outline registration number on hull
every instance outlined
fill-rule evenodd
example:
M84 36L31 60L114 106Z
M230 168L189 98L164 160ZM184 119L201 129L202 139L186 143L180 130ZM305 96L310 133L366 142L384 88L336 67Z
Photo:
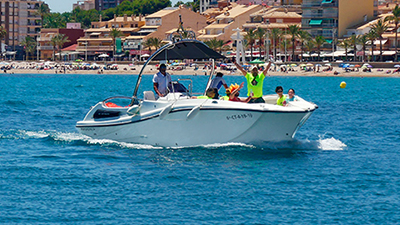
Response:
M252 113L244 113L242 114L236 114L228 116L226 116L226 119L229 120L235 120L242 119L251 118L253 117Z

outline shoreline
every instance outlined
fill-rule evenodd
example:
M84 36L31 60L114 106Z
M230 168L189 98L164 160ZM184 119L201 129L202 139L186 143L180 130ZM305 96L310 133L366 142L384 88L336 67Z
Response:
M392 73L396 69L378 68L373 68L371 72L345 72L342 68L334 67L333 71L325 72L307 72L301 71L297 68L295 68L296 71L283 72L279 72L269 71L267 76L288 76L323 77L400 77L400 72ZM119 66L118 70L102 70L103 72L99 74L100 70L75 70L67 69L65 74L69 74L90 75L138 75L142 67L138 65L134 66L120 65ZM64 74L64 72L60 70L51 69L45 70L32 69L28 68L11 68L13 69L8 69L6 73L4 71L0 71L1 74L60 74ZM192 67L187 67L186 69L178 70L173 70L169 69L166 71L172 75L205 75L205 73L209 74L211 70L204 70L200 69L196 70ZM221 72L227 76L241 76L242 74L237 69L234 73L227 70L220 70L218 67L214 72ZM159 71L157 69L154 65L150 65L144 70L143 75L152 75ZM334 71L340 72L335 76Z

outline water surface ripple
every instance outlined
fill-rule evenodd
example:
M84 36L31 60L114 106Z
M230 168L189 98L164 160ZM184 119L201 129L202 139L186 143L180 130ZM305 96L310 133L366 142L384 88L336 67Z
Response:
M0 90L1 99L0 148L0 221L9 224L77 223L98 224L345 224L397 224L400 219L399 132L400 122L399 117L400 101L396 98L400 91L400 80L396 78L294 77L266 77L264 93L272 93L277 85L281 85L286 90L293 87L298 95L319 105L318 109L298 132L294 141L282 143L270 143L260 146L231 143L175 148L165 148L106 140L95 140L79 134L75 128L76 121L81 120L92 105L108 97L119 95L131 96L136 80L136 75L51 75L31 74L13 75L0 75L2 86ZM194 92L203 91L207 77L197 75L194 79ZM151 76L144 76L140 93L151 87ZM240 83L246 80L240 76L225 76L228 83ZM340 81L347 82L347 88L339 89ZM187 76L174 76L174 78L187 78Z

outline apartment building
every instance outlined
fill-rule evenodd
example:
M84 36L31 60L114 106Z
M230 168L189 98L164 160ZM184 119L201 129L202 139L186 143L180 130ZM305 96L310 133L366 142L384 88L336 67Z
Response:
M250 21L242 26L245 31L246 31L260 27L264 29L270 29L277 28L283 30L287 29L288 25L297 25L301 28L302 16L296 12L298 8L273 8L269 10L264 9L250 15Z
M209 25L204 28L204 34L199 36L198 39L203 41L213 39L215 38L221 40L228 41L231 39L231 35L234 33L233 29L240 28L250 20L250 15L259 11L264 7L260 5L252 5L248 6L244 5L238 5L220 15L215 18L216 20L214 23Z
M43 1L33 0L0 0L0 11L1 15L0 20L1 26L6 30L7 34L4 40L5 44L14 48L27 36L31 36L35 38L35 40L38 35L42 24L41 18L38 12L39 7L43 4Z
M141 27L139 31L134 33L130 36L125 39L124 48L126 50L130 50L131 54L135 55L139 54L139 51L143 49L143 44L147 39L152 38L158 38L162 40L168 40L170 34L173 29L177 30L180 24L180 16L183 23L184 28L190 30L197 31L202 29L207 26L206 22L207 18L199 13L194 12L189 9L179 6L181 7L168 7L164 9L149 15L145 17L145 25Z
M346 29L355 25L371 20L374 16L374 0L303 0L302 6L303 12L302 25L302 29L307 30L313 37L318 36L324 36L328 42L332 42L333 38L341 37L347 33Z
M85 57L92 58L96 55L106 53L112 56L114 43L111 35L110 34L113 28L117 28L122 34L122 36L118 38L117 42L118 47L121 47L122 52L122 46L125 41L125 39L134 33L138 32L145 23L144 18L140 17L142 16L137 17L133 15L131 16L124 15L123 17L119 17L115 16L112 20L106 21L101 21L101 16L99 22L92 22L91 28L85 30L85 35L77 40L77 44L76 51L84 53ZM121 55L121 52L116 52Z
M63 44L62 48L65 48L78 43L76 42L79 38L84 36L84 30L82 29L72 29L50 28L45 28L47 29L42 29L39 35L38 42L38 49L40 53L40 59L53 59L53 54L55 49L51 42L51 39L58 34L64 34L66 38L67 36L69 41Z
M95 9L99 11L105 10L110 8L114 8L124 1L126 0L95 0ZM130 1L132 0L128 0Z
M282 0L282 5L301 5L303 1L304 0Z
M73 9L77 8L78 7L83 10L88 10L95 9L95 0L85 0L83 1L78 1L78 2L73 4Z

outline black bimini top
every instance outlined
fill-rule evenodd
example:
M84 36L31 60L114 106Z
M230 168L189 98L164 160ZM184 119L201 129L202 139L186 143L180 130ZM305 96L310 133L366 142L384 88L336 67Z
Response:
M206 45L202 42L195 40L182 40L182 41L172 44L171 43L169 47L165 46L165 48L161 49L158 53L152 60L174 60L195 59L216 59L225 58L221 54L211 49Z

